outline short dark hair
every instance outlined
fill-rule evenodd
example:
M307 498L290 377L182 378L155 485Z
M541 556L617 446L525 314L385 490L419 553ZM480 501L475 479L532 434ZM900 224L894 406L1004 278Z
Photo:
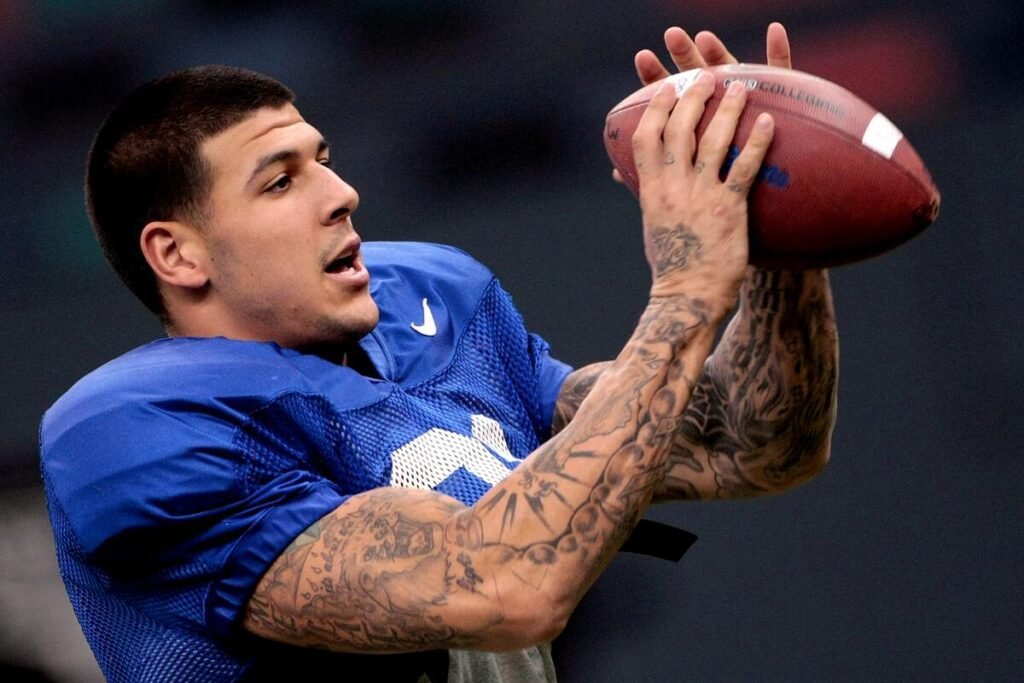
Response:
M201 224L213 176L199 149L205 140L246 119L259 108L282 106L295 100L294 93L278 81L251 71L227 66L201 66L176 72L146 83L127 95L108 116L97 134L89 154L86 179L87 207L94 231L109 263L128 288L152 311L166 321L166 311L158 289L156 277L143 257L139 242L143 227L153 220L189 220Z

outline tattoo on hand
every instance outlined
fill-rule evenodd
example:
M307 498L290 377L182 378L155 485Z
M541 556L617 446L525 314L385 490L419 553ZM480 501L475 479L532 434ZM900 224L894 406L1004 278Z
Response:
M695 259L699 260L702 256L702 243L700 239L692 229L684 225L678 225L672 228L664 227L656 227L651 230L649 236L654 257L654 276L660 277L670 273L684 270Z

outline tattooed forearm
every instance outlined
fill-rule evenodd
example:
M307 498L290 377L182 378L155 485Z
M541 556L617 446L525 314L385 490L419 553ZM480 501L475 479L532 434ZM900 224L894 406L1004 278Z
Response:
M835 415L838 372L838 339L827 275L820 271L802 273L751 271L742 290L740 311L730 324L695 389L681 431L677 433L664 488L658 492L659 498L725 498L749 496L784 490L813 476L826 462Z
M659 499L698 499L743 497L784 490L813 476L825 462L835 418L838 368L838 339L827 275L822 272L797 273L750 270L741 293L741 309L729 326L694 389L680 430L675 435L667 476L655 496ZM609 363L598 363L578 369L568 377L558 398L553 433L566 426Z
M571 609L631 531L664 476L664 465L700 366L692 364L705 358L715 329L709 312L702 302L679 298L652 302L617 364L608 368L593 390L593 409L579 413L567 429L538 450L510 475L505 493L493 490L478 503L482 529L503 529L498 537L485 533L485 546L497 541L510 572L527 585L559 596L565 610ZM517 524L521 514L537 518L539 524ZM488 502L501 496L506 502L501 513ZM516 502L520 497L528 501L538 501L525 506Z
M652 301L620 357L592 387L590 406L578 412L572 422L470 508L434 492L384 488L354 496L298 539L272 566L250 600L244 626L254 633L292 643L346 651L391 652L450 647L497 649L516 648L554 638L581 596L625 540L662 481L674 436L681 428L683 412L712 343L717 318L701 302L680 296Z

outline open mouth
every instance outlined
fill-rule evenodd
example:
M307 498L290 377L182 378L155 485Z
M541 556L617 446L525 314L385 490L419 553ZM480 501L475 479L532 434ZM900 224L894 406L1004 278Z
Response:
M332 274L338 274L350 271L356 267L356 252L348 255L337 258L330 262L325 268L325 272Z

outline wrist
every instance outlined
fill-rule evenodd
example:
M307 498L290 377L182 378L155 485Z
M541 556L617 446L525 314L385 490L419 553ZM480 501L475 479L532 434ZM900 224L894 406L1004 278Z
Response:
M650 289L649 298L649 305L659 302L674 302L679 305L692 307L695 315L699 314L701 323L715 327L735 309L740 295L740 285L738 281L732 286L688 283L655 281Z
M666 316L684 319L689 326L710 328L713 332L735 307L737 298L726 295L699 297L667 288L661 289L655 286L651 290L645 315Z

